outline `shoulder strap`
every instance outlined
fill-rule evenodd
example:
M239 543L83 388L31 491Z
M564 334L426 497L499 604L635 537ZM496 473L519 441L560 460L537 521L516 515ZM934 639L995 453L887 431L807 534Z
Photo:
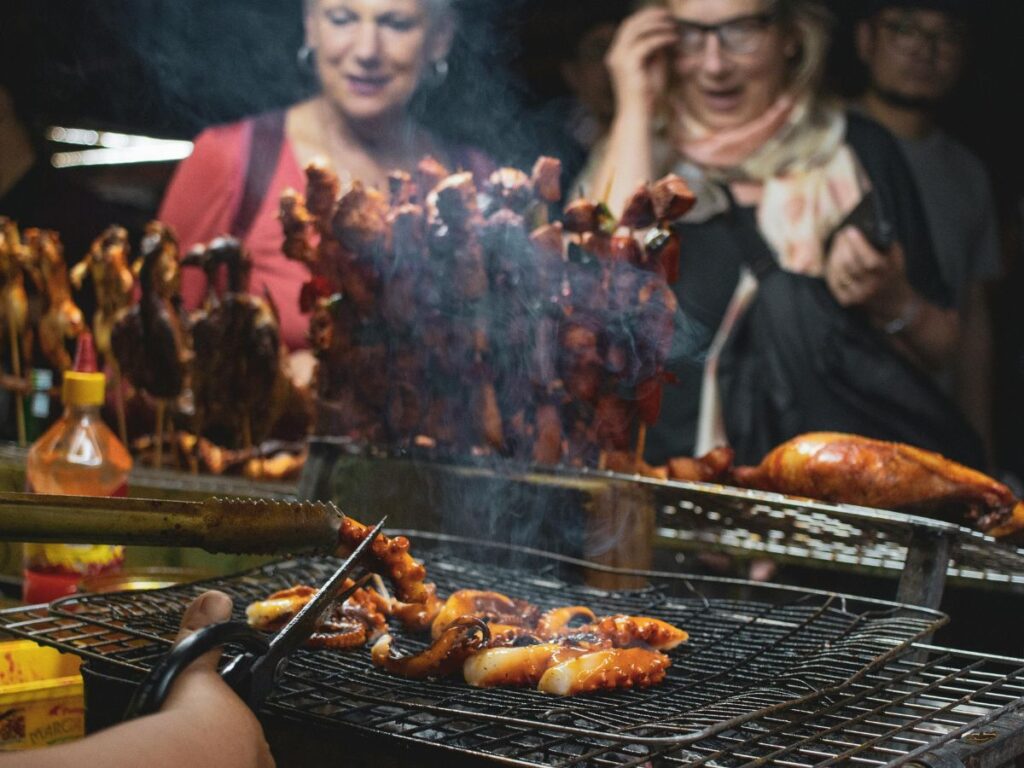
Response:
M285 118L286 113L283 109L262 114L252 119L252 132L246 166L243 191L240 203L233 219L230 231L233 236L243 241L248 234L261 207L277 166L284 140Z

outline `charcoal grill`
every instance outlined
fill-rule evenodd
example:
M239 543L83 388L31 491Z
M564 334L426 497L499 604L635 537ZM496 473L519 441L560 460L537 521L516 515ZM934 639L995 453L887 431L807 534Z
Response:
M261 713L283 764L323 763L335 743L346 765L357 764L358 745L367 745L366 764L380 765L396 753L419 764L486 761L514 765L744 765L755 759L785 765L816 765L855 759L866 765L885 765L898 756L927 751L983 727L998 734L1024 692L1024 662L986 659L950 651L910 646L945 622L943 614L927 609L806 589L667 573L637 572L630 575L649 584L640 590L604 591L583 584L584 569L603 568L571 558L444 535L410 532L442 594L464 586L493 588L549 606L584 602L600 613L626 612L654 615L674 622L691 632L691 641L675 652L667 680L654 688L558 699L530 690L476 690L461 683L405 681L372 668L366 651L343 653L301 651ZM113 690L125 699L131 687L166 651L184 605L202 589L216 587L233 594L239 617L248 602L296 582L319 582L336 564L336 560L307 558L272 564L239 576L151 592L73 597L46 607L14 609L0 613L0 623L8 631L87 658L87 698L94 725L99 708L116 717ZM395 647L414 651L424 643L398 634Z

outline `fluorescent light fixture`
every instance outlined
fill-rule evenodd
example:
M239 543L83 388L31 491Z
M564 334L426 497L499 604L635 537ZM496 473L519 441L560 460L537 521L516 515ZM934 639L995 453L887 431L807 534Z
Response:
M51 163L56 168L177 161L189 156L193 148L192 142L181 140L172 140L89 129L55 126L48 129L46 136L51 142L90 148L79 150L53 153Z

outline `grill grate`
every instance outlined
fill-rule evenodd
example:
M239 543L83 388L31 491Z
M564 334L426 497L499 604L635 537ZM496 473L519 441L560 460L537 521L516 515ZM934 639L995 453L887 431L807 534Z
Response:
M767 557L792 564L890 576L901 574L916 538L948 541L949 564L945 572L950 579L966 586L1024 591L1024 549L1011 546L962 525L904 513L802 499L777 494L704 483L666 481L602 471L517 465L484 460L472 465L426 451L378 455L348 444L344 449L334 446L344 457L346 471L322 486L305 487L307 497L344 499L347 510L376 512L384 506L394 515L408 499L389 495L396 466L406 467L405 481L421 484L424 492L437 493L450 480L456 490L449 504L456 509L470 497L482 504L506 491L513 479L528 487L570 488L581 481L596 481L624 491L649 493L655 516L655 539L658 546L703 552L712 549L743 557ZM469 481L493 485L493 492L467 497L465 490ZM313 452L330 450L331 442L322 439L312 443ZM363 499L365 510L360 510L354 499Z
M902 655L910 642L934 630L945 618L933 611L803 589L661 573L651 575L651 586L639 591L607 592L580 585L584 563L531 551L419 533L415 543L442 595L464 586L496 589L549 607L580 602L602 613L650 614L674 622L691 632L691 641L675 652L666 682L650 689L556 699L531 690L475 689L450 681L419 682L392 677L371 667L367 652L340 653L299 651L266 708L269 713L316 722L336 730L352 728L526 765L593 765L696 764L731 766L762 759L785 765L812 765L825 756L879 762L859 755L891 752L896 744L912 749L1016 699L1024 690L1020 670L1001 674L991 669L997 662L978 659L964 669L948 652L918 663ZM274 564L240 576L152 592L75 597L46 608L12 609L0 614L6 630L142 675L167 649L183 607L201 590L215 586L233 595L240 618L247 603L295 582L322 583L338 562L331 559L303 559ZM423 646L421 640L396 636L396 647L409 650Z

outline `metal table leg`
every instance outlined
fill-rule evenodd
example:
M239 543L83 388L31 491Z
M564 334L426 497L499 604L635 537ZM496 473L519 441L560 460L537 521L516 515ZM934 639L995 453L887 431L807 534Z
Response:
M907 553L897 592L897 602L938 609L942 599L950 556L951 540L945 533L921 529L914 529L907 545Z

